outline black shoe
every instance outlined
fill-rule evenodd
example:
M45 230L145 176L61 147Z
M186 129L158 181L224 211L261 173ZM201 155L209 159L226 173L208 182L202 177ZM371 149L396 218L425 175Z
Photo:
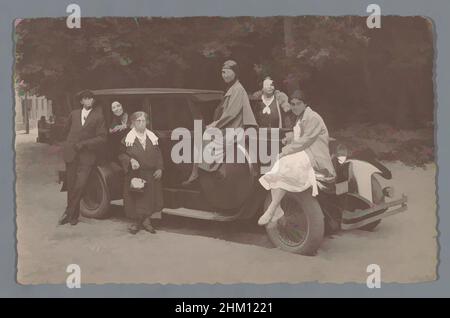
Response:
M153 234L157 233L156 232L156 231L153 227L151 223L151 221L149 217L147 218L146 218L144 222L142 224L143 228L147 231Z
M136 223L132 224L128 227L128 232L132 234L135 234L139 232L141 228L140 224Z
M59 225L63 225L68 223L70 222L70 218L69 217L65 212L61 217L58 222Z

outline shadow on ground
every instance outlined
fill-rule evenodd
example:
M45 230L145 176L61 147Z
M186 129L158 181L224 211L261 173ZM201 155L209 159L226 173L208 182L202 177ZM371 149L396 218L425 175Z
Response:
M224 240L232 242L259 246L269 248L274 248L266 234L265 228L257 225L255 220L242 220L231 222L223 222L203 220L167 215L163 215L161 220L154 220L154 226L163 231L188 235L202 236ZM121 205L111 205L111 219L123 222L128 222L124 215L123 208Z

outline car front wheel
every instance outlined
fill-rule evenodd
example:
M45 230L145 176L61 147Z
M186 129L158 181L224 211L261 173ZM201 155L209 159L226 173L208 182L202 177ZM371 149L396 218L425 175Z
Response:
M311 188L305 191L298 193L287 193L281 202L280 206L284 212L284 216L275 222L270 222L266 227L266 231L270 239L274 245L286 251L304 255L314 255L321 245L324 235L324 216L321 208L316 198L311 195ZM265 203L265 210L271 202L271 195L269 193Z

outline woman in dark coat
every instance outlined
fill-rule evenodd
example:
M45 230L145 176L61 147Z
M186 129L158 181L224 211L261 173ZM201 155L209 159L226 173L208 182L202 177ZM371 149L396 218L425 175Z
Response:
M124 195L124 207L126 215L135 221L129 228L129 233L136 234L139 230L144 229L151 233L156 233L151 223L151 217L153 213L161 211L163 207L163 201L161 181L163 165L163 161L161 152L158 146L158 137L145 127L148 121L148 115L143 112L136 112L131 117L131 122L132 128L122 142L119 159L125 172Z
M258 123L259 127L272 128L280 128L283 126L282 121L282 111L276 97L276 93L273 81L269 76L263 82L263 87L261 93L260 100L257 107L256 112L256 116Z

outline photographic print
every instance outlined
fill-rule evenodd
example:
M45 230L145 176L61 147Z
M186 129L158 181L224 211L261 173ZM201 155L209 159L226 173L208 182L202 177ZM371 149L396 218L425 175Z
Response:
M433 22L422 16L304 16L232 17L67 17L18 19L14 20L15 164L16 181L17 281L21 284L94 284L117 283L147 284L322 283L414 283L436 280L437 252L434 65L435 59Z

